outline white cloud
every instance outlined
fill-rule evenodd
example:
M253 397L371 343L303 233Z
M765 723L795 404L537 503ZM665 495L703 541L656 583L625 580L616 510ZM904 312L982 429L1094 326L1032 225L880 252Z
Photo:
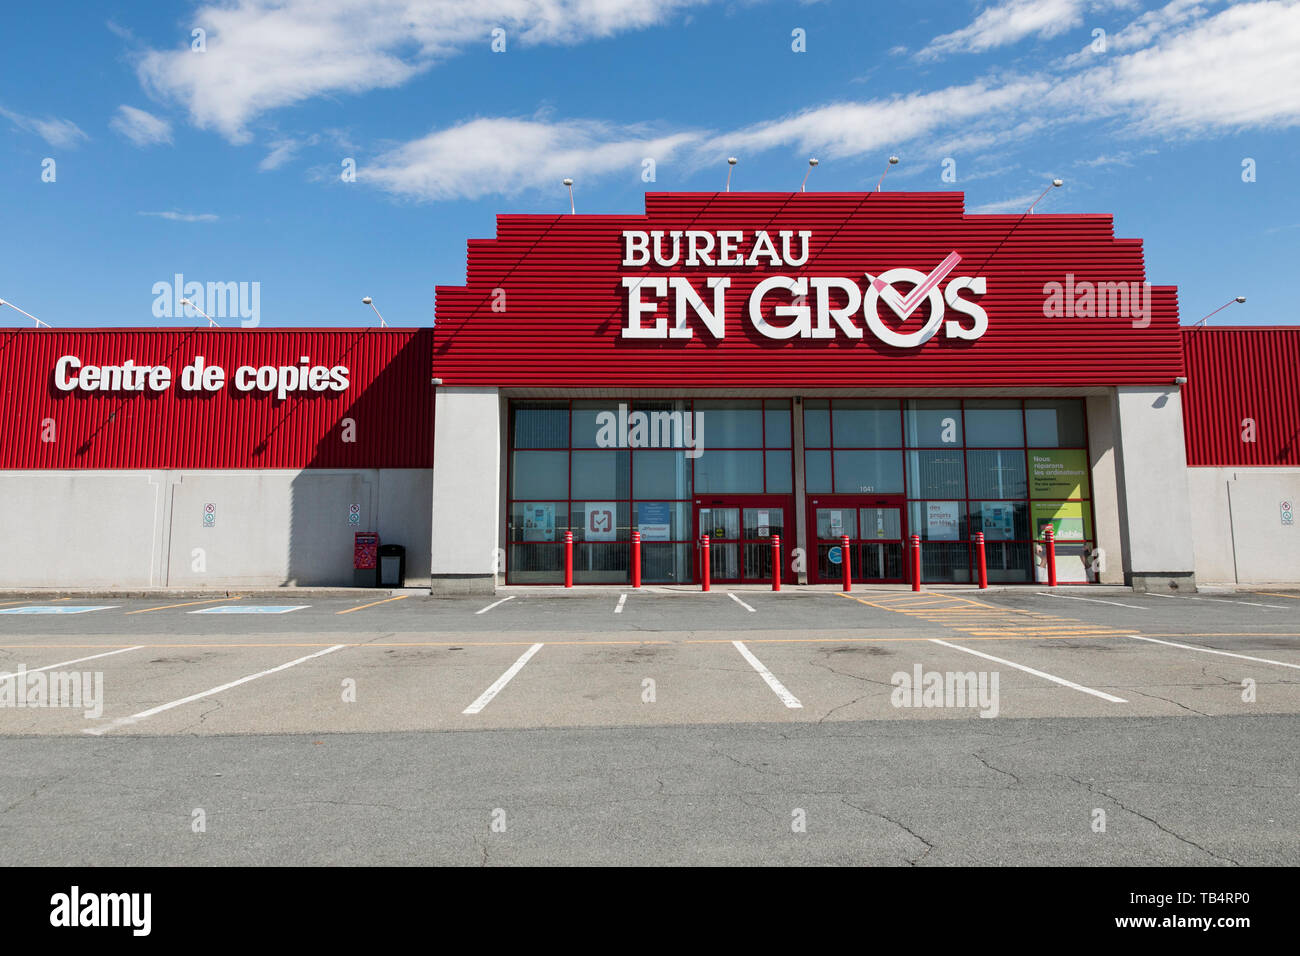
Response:
M698 133L684 132L661 134L641 128L581 120L551 122L540 119L480 118L438 131L401 146L358 168L358 181L368 182L396 195L419 200L472 199L491 194L512 195L534 188L562 189L561 180L569 175L580 182L584 176L594 177L625 169L628 175L639 172L644 157L663 163L700 138Z
M38 135L50 145L57 148L72 149L77 147L81 141L90 139L76 124L68 120L49 117L42 119L23 115L0 107L0 115L7 119L20 129Z
M161 218L165 220L190 223L195 222L213 222L218 221L220 217L215 214L204 213L204 214L183 213L176 211L149 212L141 211L137 215Z
M110 121L110 127L127 138L138 147L144 147L161 144L171 144L172 139L170 123L143 110L125 105L120 105L116 114Z
M1047 40L1082 25L1085 11L1094 11L1112 7L1132 5L1132 0L1002 0L1002 2L986 8L967 26L935 38L916 55L923 59L934 59L947 54L961 52L977 53L1015 43L1029 36Z
M206 30L206 52L193 52L188 44L177 50L147 50L138 58L137 73L147 91L184 105L197 126L216 130L235 143L250 140L246 126L261 113L318 96L400 86L439 61L477 44L487 52L494 27L506 30L507 56L515 45L570 44L658 24L685 7L709 0L640 0L636 5L617 0L238 0L200 7L189 20Z

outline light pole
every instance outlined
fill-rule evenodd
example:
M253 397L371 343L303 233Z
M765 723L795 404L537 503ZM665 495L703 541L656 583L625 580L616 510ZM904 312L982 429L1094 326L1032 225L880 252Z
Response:
M1034 208L1041 199L1053 188L1059 188L1064 184L1062 179L1057 178L1052 180L1048 187L1037 197L1027 210L1027 214L1033 214Z
M381 327L387 327L387 323L374 305L371 296L366 296L361 300L363 304L369 305L379 318Z
M1208 319L1219 312L1233 304L1241 304L1246 302L1246 296L1236 296L1236 297L1205 316L1200 320L1192 325L1193 329L1204 325L1208 327Z
M728 157L727 161L728 165L728 170L725 191L730 192L730 183L732 170L738 161L736 157Z
M810 158L808 162L809 168L806 172L800 190L802 192L806 191L806 184L812 169L818 165L818 160L815 158Z
M878 181L875 191L881 191L884 178L889 170L889 168L899 163L899 158L895 155L891 155L888 160L888 164Z
M573 179L567 177L563 179L563 183L568 189L570 200L571 210L571 214L575 214L574 198L573 193Z
M35 321L36 327L52 328L49 324L18 307L11 302L0 298L0 306L7 306Z
M199 314L208 320L208 327L220 327L218 323L190 300L187 298L182 298L179 303L183 306L188 306L192 308Z

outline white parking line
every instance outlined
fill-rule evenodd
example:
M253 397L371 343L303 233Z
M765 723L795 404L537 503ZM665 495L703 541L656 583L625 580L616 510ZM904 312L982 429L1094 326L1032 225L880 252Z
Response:
M627 594L622 594L619 598L614 613L622 613L627 599Z
M931 642L996 662L1048 680L1061 685L1095 696L1114 703L1127 703L1126 700L1017 663L1003 659L966 647L931 637Z
M527 651L478 698L461 713L465 715L477 714L491 701L544 645L543 643L535 643Z
M1143 610L1148 610L1145 607L1098 599L1090 598L1084 598L1059 594L1052 592L1036 592L1040 595L1087 602L1105 604L1127 608Z
M728 596L750 612L754 612L757 610L742 600L734 593L728 591Z
M1224 599L1220 599L1188 595L1170 595L1152 592L1143 592L1151 596L1179 600L1190 600L1207 601L1219 603L1227 603L1238 605L1291 610L1291 606L1274 605L1262 603Z
M788 709L802 708L802 704L749 650L742 641L732 641L733 645L758 673L783 702Z
M1207 653L1259 662L1296 669L1300 669L1300 664L1290 663L1228 652L1220 650L1189 645L1136 635L1127 635L1131 638L1183 649L1187 649Z
M510 600L514 599L515 595L511 595L493 603L474 613L478 614L482 614Z
M36 673L109 656L134 650L141 649L144 645L137 645L81 658L35 668L24 669L24 673ZM0 680L8 679L17 676L13 671L0 674Z
M282 671L301 663L341 649L346 646L341 644L332 646L278 666L247 676L190 696L149 709L133 715L116 719L100 727L87 729L82 732L93 735L101 735L116 728L134 723L170 709L213 695L268 675Z

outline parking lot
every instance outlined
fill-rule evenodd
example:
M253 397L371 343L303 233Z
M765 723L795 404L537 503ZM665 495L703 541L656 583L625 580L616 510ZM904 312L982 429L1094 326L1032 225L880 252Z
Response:
M491 598L244 596L166 600L0 601L0 674L86 675L103 683L93 708L45 704L0 705L5 763L0 786L9 822L68 836L65 862L248 861L286 851L300 862L333 862L327 827L316 840L291 835L249 804L313 806L313 822L379 834L360 851L375 862L410 861L397 814L452 814L431 838L451 862L487 862L488 811L512 807L533 820L532 837L499 838L500 860L622 862L639 846L645 862L682 861L706 829L713 862L1032 862L1045 851L1065 862L1296 862L1298 773L1292 740L1300 711L1300 592L1209 592L1173 597L1109 589L910 591L857 587L849 596L826 590L671 592L509 590ZM192 840L184 819L197 806L221 807L240 832ZM1106 807L1138 824L1125 838L1094 839L1086 813ZM789 845L791 812L826 802L814 836ZM572 816L641 834L636 844L583 837ZM930 675L970 675L969 695L922 694ZM96 823L106 814L132 840L105 840ZM5 840L10 858L35 860L22 841ZM655 829L646 820L674 809L682 816ZM175 816L175 833L159 838L159 816ZM881 839L842 841L865 825ZM85 777L95 801L68 785ZM897 674L917 684L903 694Z

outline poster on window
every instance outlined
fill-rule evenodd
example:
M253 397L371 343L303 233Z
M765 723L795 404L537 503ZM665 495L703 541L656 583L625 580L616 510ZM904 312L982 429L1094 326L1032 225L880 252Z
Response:
M935 541L954 541L959 540L959 503L954 501L931 501L926 503L927 513L926 521L927 535L928 540Z
M1011 502L1001 503L985 502L982 508L982 530L987 540L1010 540L1014 538L1014 506Z
M638 502L636 506L637 510L637 526L643 542L665 542L671 540L670 525L671 520L670 505L665 502Z
M522 507L523 529L523 541L528 542L555 541L555 505L551 503L524 503Z
M757 536L761 538L765 538L770 536L770 512L767 510L757 510Z
M617 535L617 506L615 502L586 502L585 525L584 541L615 542Z

